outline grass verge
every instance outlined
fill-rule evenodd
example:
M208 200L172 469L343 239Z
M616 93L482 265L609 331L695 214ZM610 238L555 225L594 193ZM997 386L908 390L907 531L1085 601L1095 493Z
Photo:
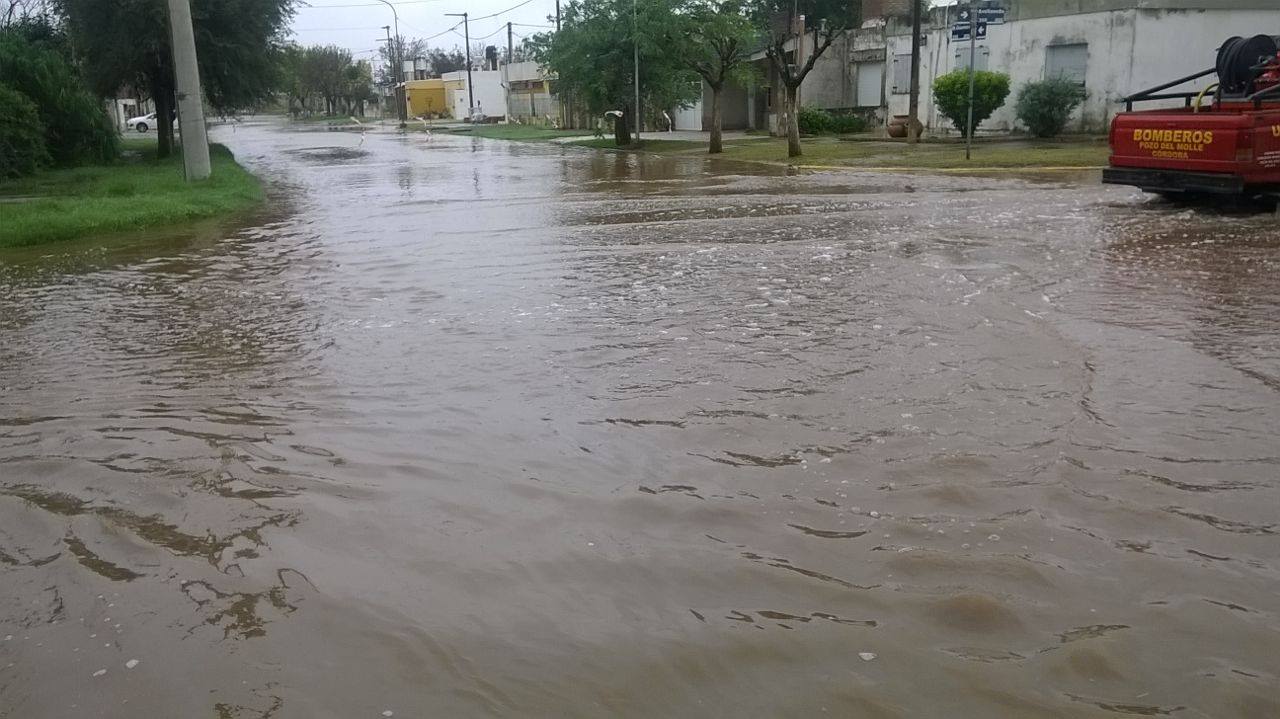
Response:
M636 151L663 154L670 153L683 153L689 151L696 151L707 152L707 143L699 141L685 140L660 140L646 139L639 147L619 148L612 137L601 139L593 139L568 142L569 145L610 150Z
M589 136L593 133L588 130L564 130L530 125L508 124L486 124L459 127L443 130L453 133L493 139L520 141L545 141L566 137Z
M764 140L727 144L721 157L725 159L821 167L882 168L949 170L1020 168L1086 168L1106 166L1110 150L1105 142L1087 141L1044 142L1018 140L981 142L974 145L971 159L966 161L964 146L958 143L933 142L910 146L903 143L863 141L855 142L824 138L802 140L803 156L796 158L787 158L785 140Z
M128 139L123 142L124 156L116 163L49 171L0 184L0 248L23 246L178 223L245 210L261 202L263 195L260 181L236 162L230 151L220 145L211 145L212 178L204 182L189 184L184 181L180 154L157 160L154 139Z

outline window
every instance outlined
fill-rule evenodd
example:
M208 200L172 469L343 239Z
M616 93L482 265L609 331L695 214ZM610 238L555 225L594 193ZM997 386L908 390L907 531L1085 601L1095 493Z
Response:
M954 45L954 63L953 68L957 70L969 69L970 55L970 48L967 43L962 42ZM989 63L990 47L983 45L977 45L975 53L975 63L977 71L986 71L989 67Z
M1052 45L1046 48L1046 56L1045 75L1046 79L1061 78L1070 80L1083 86L1085 82L1088 56L1088 45L1084 43L1078 44Z
M892 92L896 94L906 94L910 92L910 85L911 53L904 54L894 54L893 61Z

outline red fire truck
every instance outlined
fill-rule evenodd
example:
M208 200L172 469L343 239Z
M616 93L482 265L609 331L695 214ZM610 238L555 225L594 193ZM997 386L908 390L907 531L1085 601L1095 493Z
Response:
M1104 170L1103 182L1133 186L1167 196L1226 195L1247 198L1280 198L1280 43L1275 36L1259 35L1249 38L1231 37L1219 49L1215 67L1123 98L1127 110L1113 118L1110 135L1110 167ZM1185 100L1182 107L1134 111L1134 103L1176 99ZM1217 80L1198 90L1176 89L1180 86L1216 73Z

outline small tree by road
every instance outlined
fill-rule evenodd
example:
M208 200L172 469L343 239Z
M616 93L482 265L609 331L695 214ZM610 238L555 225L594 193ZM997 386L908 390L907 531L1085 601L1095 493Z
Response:
M936 78L933 83L933 92L941 113L953 123L965 137L969 137L972 131L1003 105L1010 91L1009 75L978 70L974 75L973 128L968 128L970 73L969 69L960 69Z
M751 14L763 38L766 56L783 85L783 112L788 142L788 157L801 156L798 116L798 96L800 86L817 61L837 39L858 26L860 19L860 4L843 0L749 0ZM802 62L797 57L796 44L803 45ZM805 27L798 27L801 17Z
M748 60L757 36L756 28L744 13L740 0L685 0L684 4L677 8L673 20L678 30L673 40L681 51L682 61L702 78L711 90L712 98L709 153L714 154L723 152L722 131L722 94L727 82L749 82L752 78Z
M572 0L562 7L561 30L556 33L544 33L535 37L536 54L539 61L551 71L558 93L571 95L596 117L613 110L615 143L620 147L632 144L635 78L633 53L638 49L639 57L641 103L651 108L665 108L688 104L699 95L701 87L699 78L682 60L681 54L669 45L671 9L670 0Z
M1018 119L1037 137L1046 138L1054 137L1062 133L1066 126L1071 114L1085 99L1086 91L1079 83L1063 78L1051 78L1043 81L1026 83L1019 92L1015 106Z

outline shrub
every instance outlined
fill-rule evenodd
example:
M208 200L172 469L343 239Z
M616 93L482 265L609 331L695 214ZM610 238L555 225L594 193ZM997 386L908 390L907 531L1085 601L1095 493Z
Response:
M114 159L118 150L117 137L108 117L97 99L85 88L80 79L65 59L52 50L29 42L13 32L0 32L0 78L13 89L24 95L35 104L44 131L45 145L54 164L66 166Z
M1057 136L1063 131L1073 110L1083 102L1086 96L1085 89L1074 82L1059 77L1038 82L1031 82L1023 86L1018 95L1015 108L1018 119L1036 136L1045 138Z
M860 116L849 114L839 114L833 116L833 122L832 131L837 134L851 134L865 131L867 125L865 120Z
M800 133L811 135L830 133L833 123L832 115L825 110L811 107L803 107L799 109L798 120Z
M970 72L965 68L935 78L933 85L933 93L941 113L950 120L967 137L970 133L967 123ZM1003 105L1010 91L1009 75L985 71L979 71L974 74L974 86L973 120L975 128L991 116L994 111Z
M44 131L36 105L23 94L0 83L0 179L7 179L32 174L41 166L49 163L44 137Z
M799 126L801 133L810 135L833 134L844 134L860 132L866 129L866 122L860 116L845 114L835 114L823 109L808 107L800 108L798 119Z

